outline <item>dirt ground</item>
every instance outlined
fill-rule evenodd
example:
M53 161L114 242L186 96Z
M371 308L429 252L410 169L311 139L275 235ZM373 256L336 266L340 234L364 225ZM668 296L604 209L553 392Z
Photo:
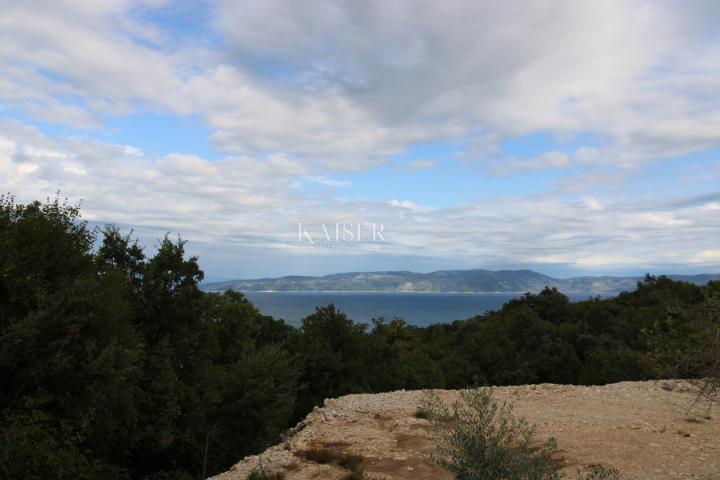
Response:
M676 479L720 480L720 418L720 414L703 405L686 414L694 396L685 382L624 382L600 387L585 387L546 384L495 388L495 399L514 403L516 412L536 425L537 438L556 437L559 449L557 461L573 480L577 471L601 464L619 469L623 480L653 480ZM424 395L421 391L399 391L372 395L353 395L326 400L323 408L317 409L288 434L284 442L268 449L263 454L246 458L214 480L243 480L261 462L268 472L282 472L287 480L324 479L350 480L354 478L383 479L443 480L452 478L448 473L424 460L423 452L433 447L427 432L427 421L415 417ZM446 401L456 398L458 392L436 390ZM362 476L352 476L352 470L362 471Z

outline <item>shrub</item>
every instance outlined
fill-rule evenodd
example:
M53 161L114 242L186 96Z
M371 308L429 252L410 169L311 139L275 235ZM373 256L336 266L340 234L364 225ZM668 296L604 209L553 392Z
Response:
M689 380L696 390L696 399L688 409L688 414L697 404L704 403L709 407L720 400L720 282L710 282L702 289L703 299L702 303L669 308L666 317L655 322L654 326L644 332L647 338L651 355L661 375L668 378L684 378Z
M552 457L557 450L556 439L550 438L543 443L535 440L535 427L525 419L514 414L512 405L505 402L499 404L493 397L493 390L489 388L473 388L460 392L460 399L448 406L436 394L428 393L420 411L429 412L430 431L436 445L435 451L429 454L430 460L447 469L459 480L561 480L567 478L556 470ZM596 465L585 477L578 473L578 478L585 480L605 480L619 478L616 470Z

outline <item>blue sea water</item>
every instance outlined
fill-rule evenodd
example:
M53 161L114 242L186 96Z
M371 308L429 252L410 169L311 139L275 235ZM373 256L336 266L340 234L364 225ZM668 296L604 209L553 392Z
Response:
M315 307L333 304L357 323L369 323L373 318L384 317L388 321L394 316L400 317L410 324L418 326L425 326L435 323L448 323L482 314L487 311L500 309L505 302L522 295L518 293L410 293L378 292L243 292L263 314L284 320L291 325L300 325L301 319L315 312ZM589 295L570 295L571 300L585 300Z

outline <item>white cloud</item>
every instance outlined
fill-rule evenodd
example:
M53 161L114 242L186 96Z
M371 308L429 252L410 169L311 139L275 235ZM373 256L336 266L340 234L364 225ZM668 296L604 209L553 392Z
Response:
M713 35L710 18L718 19L718 10L705 3L626 1L554 2L528 1L518 4L486 1L476 2L370 2L360 10L354 2L326 0L300 7L295 1L216 1L223 13L218 17L219 27L225 34L236 58L265 59L301 71L301 86L313 92L339 91L349 103L370 113L367 118L405 138L414 138L413 131L427 138L468 139L468 158L496 152L495 138L548 130L556 133L591 131L607 139L608 145L600 154L605 162L623 164L680 154L718 144L720 89L719 39ZM581 159L580 155L562 160L557 156L543 159L555 168ZM687 55L691 45L703 45Z
M711 210L719 193L697 197L667 199L663 202L623 201L600 194L578 200L553 197L502 198L445 209L431 208L408 199L373 202L334 197L332 202L290 187L300 179L333 184L334 179L315 174L296 158L276 155L260 161L247 157L230 157L212 162L193 156L176 154L155 158L121 145L48 137L16 122L1 122L0 127L0 170L3 191L15 192L21 202L53 195L58 189L73 200L84 199L83 212L90 221L119 223L154 232L174 231L193 241L231 247L238 259L251 250L261 248L274 255L320 254L297 241L297 222L371 222L384 224L386 253L451 259L461 265L541 264L558 263L588 269L619 265L642 268L648 265L718 265L716 240L720 225Z
M540 155L529 157L502 157L496 160L492 160L494 167L494 171L499 174L507 174L537 170L543 170L551 168L562 168L571 165L571 157L564 152L550 151Z
M331 178L324 176L305 176L301 178L307 182L313 183L329 187L338 187L343 188L352 186L352 182L344 180L340 180Z
M216 162L182 152L154 158L132 145L111 145L89 140L48 137L20 123L0 122L0 187L30 201L58 191L85 202L84 211L90 219L180 231L196 238L288 251L305 251L293 241L297 219L380 222L386 225L392 253L453 257L463 264L556 263L594 267L621 261L633 265L693 262L717 264L715 240L720 226L713 216L720 197L627 196L621 186L650 163L720 145L720 10L715 2L621 0L494 2L407 0L358 2L325 0L301 4L293 0L212 0L218 42L178 43L161 27L142 20L136 13L169 3L164 1L86 0L0 2L0 102L5 110L17 110L36 119L90 128L102 126L107 117L147 111L199 116L211 129L213 142L228 155ZM552 168L571 174L557 180L554 190L530 197L494 195L494 200L437 210L408 199L371 202L309 195L294 186L301 182L348 188L350 180L337 180L336 173L367 169L416 144L452 141L462 146L461 158L484 163L492 173L505 174ZM503 141L538 132L561 138L589 132L594 141L567 152L554 149L526 157L501 154ZM409 169L432 168L432 160L409 161Z
M603 209L603 203L597 197L593 196L586 196L582 198L583 204L590 210L598 211Z
M4 40L0 45L0 64L5 78L0 87L0 95L11 103L45 120L52 120L85 126L94 125L93 110L120 112L132 109L132 103L138 100L163 107L175 103L173 98L182 82L182 64L170 51L161 51L138 44L118 30L117 24L130 22L127 9L140 2L85 2L81 1L37 2L4 2L0 25Z
M233 68L220 67L204 76L194 78L184 86L183 97L194 99L195 107L206 114L207 123L215 130L212 138L220 148L232 152L282 151L302 155L308 163L315 163L333 170L355 170L377 164L383 156L400 152L412 139L407 136L399 135L393 138L391 129L375 123L366 111L336 91L330 90L315 93L291 92L262 87L257 81Z
M410 210L416 212L427 212L433 210L433 208L427 206L419 205L414 202L407 200L402 201L395 199L393 199L387 202L388 205L394 208L398 208Z
M417 159L411 161L407 164L407 168L411 170L420 170L433 168L435 165L434 161L428 160Z
M697 253L693 258L695 262L703 264L712 263L720 265L720 250L714 249L716 250L704 250Z
M59 1L5 2L0 27L4 40L0 48L0 99L40 119L92 127L105 115L150 108L201 116L215 132L213 138L219 147L234 153L275 152L295 155L328 171L364 169L418 142L453 141L464 144L466 159L496 154L500 140L545 130L558 134L589 131L605 139L605 146L564 158L551 151L526 168L570 167L590 155L607 163L625 165L683 154L716 145L720 140L720 40L714 33L719 11L709 2L595 0L586 2L529 0L521 4L486 1L372 1L360 8L354 1L326 0L301 5L292 0L211 1L223 48L177 43L157 26L141 20L133 13L169 2L93 1Z

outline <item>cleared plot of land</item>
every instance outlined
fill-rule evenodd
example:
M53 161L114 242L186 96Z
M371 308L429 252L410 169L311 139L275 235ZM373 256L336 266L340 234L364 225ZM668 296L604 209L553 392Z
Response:
M514 387L499 387L495 389L496 400L514 402L517 413L537 425L537 439L555 436L559 445L558 464L574 478L575 471L597 464L612 465L621 471L623 479L644 480L685 479L720 480L720 413L701 406L686 414L694 397L683 382L624 382L600 387L584 387L546 384ZM353 395L326 400L324 408L312 412L284 442L269 449L259 456L248 457L224 474L217 476L216 480L244 479L261 462L270 471L283 472L287 480L316 479L351 479L353 471L362 471L365 479L451 479L449 474L424 461L422 451L433 447L427 432L427 421L416 417L424 394L418 391L399 391L372 395ZM456 397L456 391L435 391L449 402Z

